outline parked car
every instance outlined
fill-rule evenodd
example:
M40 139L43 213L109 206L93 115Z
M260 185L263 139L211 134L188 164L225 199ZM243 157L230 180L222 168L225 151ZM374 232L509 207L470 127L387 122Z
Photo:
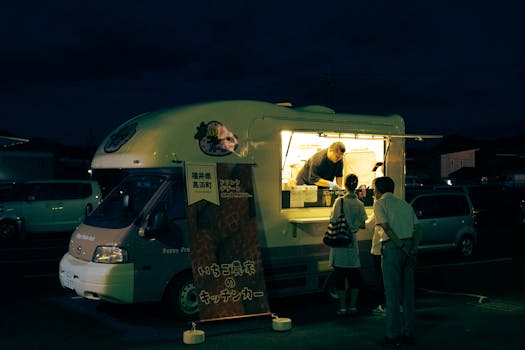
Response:
M462 185L450 186L444 185L438 186L434 186L433 190L444 192L464 192L469 195L473 205L474 223L478 231L488 231L514 228L524 223L524 216L525 190L521 188L515 188L502 185L490 185Z
M45 180L43 181L29 181L8 183L3 182L0 188L0 239L11 239L22 236L26 233L49 232L61 232L72 231L99 203L101 199L101 191L97 182L88 180Z
M410 203L413 207L422 229L423 237L420 247L420 251L430 250L455 249L458 254L463 257L469 257L473 255L477 241L477 231L474 225L474 215L472 202L468 193L462 192L434 192L430 193L419 194L413 197Z
M406 175L405 178L405 187L408 188L423 188L424 186L424 184L421 178L417 176L413 175Z

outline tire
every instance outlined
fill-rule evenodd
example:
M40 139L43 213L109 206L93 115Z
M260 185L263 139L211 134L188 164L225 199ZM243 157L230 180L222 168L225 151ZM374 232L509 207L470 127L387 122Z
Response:
M175 316L178 319L185 321L196 320L199 314L197 292L193 282L193 277L191 272L185 272L176 276L168 285L165 292L163 301L169 312Z
M0 222L0 240L12 240L16 238L18 232L14 223L7 221L4 221Z
M457 247L457 252L460 257L467 258L472 257L474 252L474 241L472 236L468 235L463 235L458 242Z

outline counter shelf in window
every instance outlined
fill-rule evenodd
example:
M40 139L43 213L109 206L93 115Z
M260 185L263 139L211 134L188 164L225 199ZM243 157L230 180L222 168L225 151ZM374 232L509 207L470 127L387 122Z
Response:
M300 224L313 224L324 223L328 224L329 220L329 217L312 217L310 218L293 218L288 220L292 225L292 237L297 237L297 225Z

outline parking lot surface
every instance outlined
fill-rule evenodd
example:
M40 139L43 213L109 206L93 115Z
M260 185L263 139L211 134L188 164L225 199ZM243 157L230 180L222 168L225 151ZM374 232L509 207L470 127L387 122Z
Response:
M0 332L0 349L169 349L188 347L198 349L316 349L326 348L377 349L376 342L383 337L384 318L368 312L373 306L365 291L360 302L361 314L356 317L340 318L335 316L337 304L319 295L312 295L271 301L271 310L279 316L292 318L292 329L285 332L272 331L270 316L247 319L198 323L197 328L205 331L205 343L194 345L183 344L183 332L192 328L189 323L180 322L167 317L155 305L118 305L104 304L77 298L72 294L51 288L43 295L11 295L2 294L2 314ZM514 258L504 258L483 262L468 262L438 266L428 266L418 271L417 310L417 349L523 349L525 344L523 337L523 326L525 319L525 287L520 278L524 265L522 260Z

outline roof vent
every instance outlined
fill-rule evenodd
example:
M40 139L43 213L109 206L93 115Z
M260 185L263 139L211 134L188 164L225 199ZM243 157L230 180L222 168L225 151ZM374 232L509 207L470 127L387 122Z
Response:
M300 108L295 108L296 111L308 112L315 113L320 113L335 114L335 111L332 109L331 108L319 105L308 105L310 106L298 107Z

